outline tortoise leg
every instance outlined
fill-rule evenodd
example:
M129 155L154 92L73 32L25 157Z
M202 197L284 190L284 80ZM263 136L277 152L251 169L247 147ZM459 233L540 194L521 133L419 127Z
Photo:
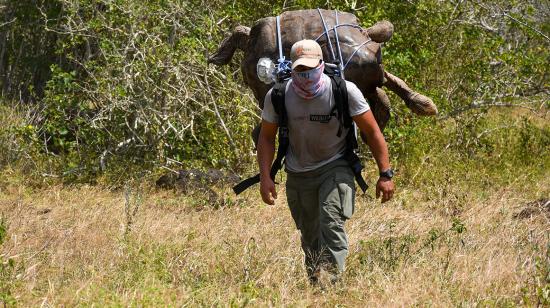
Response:
M383 131L388 122L390 118L390 106L389 99L385 92L380 88L375 88L375 90L371 92L367 92L365 96L369 102L372 109L373 114L376 120L381 131Z
M405 82L399 78L386 71L384 74L385 78L384 86L385 86L402 98L406 105L415 113L419 115L437 115L437 108L431 99L415 91L411 90Z
M385 92L380 88L375 88L375 90L370 92L366 92L365 97L369 103L374 116L379 127L382 133L390 118L390 108L389 99ZM367 138L362 131L360 133L361 138L366 145L367 143Z
M249 27L242 26L238 25L234 30L231 35L225 38L221 43L217 51L208 58L208 63L212 63L216 65L223 65L228 64L231 60L235 51L238 49L243 49L247 45L249 37L250 29Z

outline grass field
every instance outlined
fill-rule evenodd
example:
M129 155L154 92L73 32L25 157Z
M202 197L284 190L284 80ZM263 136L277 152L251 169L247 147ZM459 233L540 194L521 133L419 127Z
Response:
M116 191L87 186L72 188L57 186L44 189L32 189L16 183L4 185L0 197L5 237L1 255L3 263L0 286L5 301L23 306L116 306L217 305L245 306L412 306L471 306L548 305L550 298L549 269L550 205L535 201L550 194L550 174L548 170L537 178L518 178L515 184L504 187L493 187L470 194L461 186L423 192L413 187L399 186L395 199L383 205L369 197L357 197L357 211L347 225L351 245L347 270L341 284L325 290L309 286L302 263L298 232L294 227L284 198L280 198L275 206L262 206L257 191L248 192L242 199L226 199L226 206L213 207L198 196L186 197L173 191L162 191L144 187Z
M0 307L219 307L426 307L550 307L550 100L549 65L550 1L457 1L426 0L404 1L224 1L132 1L82 0L20 1L0 1ZM362 143L359 152L366 165L365 175L370 186L367 196L357 196L355 214L346 224L350 245L346 271L338 284L325 288L310 286L305 271L299 237L285 200L284 185L279 185L276 206L262 204L257 187L236 198L227 187L194 183L185 188L161 189L154 184L169 171L214 168L247 177L257 171L250 132L260 118L257 97L263 87L248 89L257 82L250 69L254 59L272 54L275 37L267 19L254 26L254 21L267 16L282 15L281 42L289 41L321 29L317 21L305 20L294 28L282 12L316 7L354 13L361 28L386 20L393 22L393 36L373 58L369 35L363 40L350 26L339 31L350 78L368 92L386 69L437 104L438 116L419 117L387 86L390 119L384 130L397 189L393 201L383 204L374 199L375 163ZM206 63L222 43L234 46L217 53L233 60L222 66ZM252 27L228 40L223 40L239 25ZM372 61L384 59L379 69ZM328 40L318 39L326 50Z

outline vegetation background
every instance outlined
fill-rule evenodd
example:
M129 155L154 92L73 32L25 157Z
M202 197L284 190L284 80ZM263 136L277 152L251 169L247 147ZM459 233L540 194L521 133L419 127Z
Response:
M384 1L235 1L25 0L0 0L0 244L0 301L8 305L276 305L385 305L550 306L550 123L549 118L550 3L544 0L512 1L438 0ZM238 52L230 66L208 67L206 60L226 34L239 24L251 26L257 19L289 10L318 7L355 13L365 28L384 18L395 24L395 35L383 48L384 66L420 92L433 98L441 113L435 118L420 118L410 113L398 98L392 95L392 119L385 131L397 177L398 193L393 201L382 206L369 195L357 197L357 211L348 224L351 246L348 270L341 285L324 291L308 286L302 264L299 239L283 199L274 207L263 206L255 190L236 199L224 185L204 191L157 190L152 183L168 170L216 168L246 176L255 170L250 131L258 119L257 103L242 82ZM366 173L374 181L375 165L369 162ZM368 149L362 148L364 158L369 161Z

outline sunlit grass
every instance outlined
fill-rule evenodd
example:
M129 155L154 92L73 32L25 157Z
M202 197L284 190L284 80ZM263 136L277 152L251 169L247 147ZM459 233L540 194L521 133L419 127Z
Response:
M410 187L400 187L395 200L383 205L369 198L358 197L357 211L347 225L351 245L347 271L341 284L323 291L308 285L303 266L298 235L282 197L275 206L263 206L254 190L233 206L220 208L194 207L176 193L144 188L130 232L123 190L114 192L87 186L76 188L53 187L29 192L16 186L7 186L0 196L0 207L6 221L8 236L2 250L2 257L15 262L12 293L17 302L25 306L35 306L44 303L55 305L218 305L234 304L275 305L410 305L414 304L455 305L537 303L548 298L543 291L548 289L544 269L547 264L550 212L546 208L526 218L515 217L535 196L550 195L549 173L544 177L529 180L530 192L513 186L489 188L484 195L464 193L464 198L456 199L453 194L429 196Z

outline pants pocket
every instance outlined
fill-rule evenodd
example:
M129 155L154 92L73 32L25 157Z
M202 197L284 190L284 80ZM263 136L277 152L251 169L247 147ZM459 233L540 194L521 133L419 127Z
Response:
M348 175L347 171L345 174L336 174L335 180L338 191L339 192L340 202L342 209L342 215L347 219L351 218L354 212L355 186L353 180L353 176L350 171Z
M287 186L286 190L287 200L288 205L291 213L291 215L296 225L297 229L301 229L302 223L302 218L300 205L299 200L299 196L297 191Z

